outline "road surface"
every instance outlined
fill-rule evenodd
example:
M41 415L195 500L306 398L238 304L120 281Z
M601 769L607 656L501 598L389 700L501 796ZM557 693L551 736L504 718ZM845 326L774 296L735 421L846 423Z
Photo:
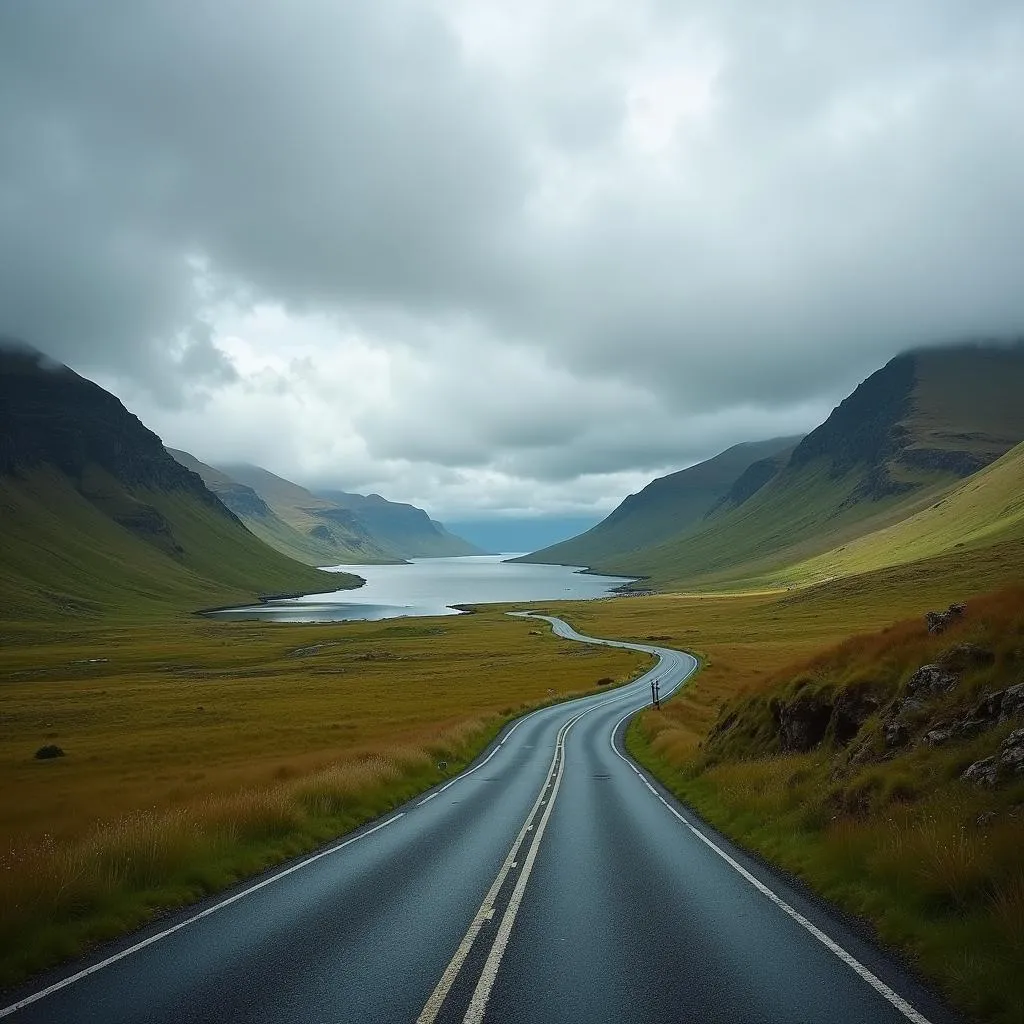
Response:
M697 669L693 656L659 647L590 640L649 652L660 659L652 671L627 687L536 711L509 726L465 773L329 847L162 921L3 1000L0 1013L18 1024L173 1024L377 1022L581 1022L766 1022L874 1024L946 1024L957 1019L892 960L849 929L842 920L701 824L623 754L622 737L627 717L650 702L652 677L666 698ZM561 636L586 641L561 620L547 619Z

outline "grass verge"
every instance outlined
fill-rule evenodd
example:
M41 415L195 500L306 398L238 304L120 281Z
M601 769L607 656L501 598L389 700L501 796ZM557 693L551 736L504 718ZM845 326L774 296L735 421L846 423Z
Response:
M920 617L852 638L811 656L752 675L695 734L688 709L699 705L691 692L635 719L627 734L627 749L683 801L734 840L803 879L829 900L872 923L882 942L901 949L954 1002L977 1019L1007 1024L1024 1022L1024 866L1024 778L1009 776L999 786L981 786L961 779L965 767L991 754L1020 720L997 721L958 740L931 743L923 738L934 725L969 719L982 700L1024 679L1024 591L1012 590L969 600L966 619L942 636L929 636ZM909 679L920 665L940 663L961 644L986 657L959 671L956 685L915 710L918 720L911 739L886 746L883 727L906 693ZM850 699L869 690L873 702L853 738L827 730L807 749L796 749L781 736L786 709L850 708ZM782 617L779 631L795 626Z

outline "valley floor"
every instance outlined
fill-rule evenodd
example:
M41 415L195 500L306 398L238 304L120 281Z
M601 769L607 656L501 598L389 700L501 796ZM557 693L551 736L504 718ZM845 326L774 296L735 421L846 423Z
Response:
M478 752L503 723L530 707L624 682L648 662L633 651L586 647L557 638L541 625L488 612L458 617L302 626L220 622L171 615L165 625L4 627L0 661L3 730L0 736L0 983L7 983L139 924L160 907L184 903L349 829L435 783ZM44 747L58 747L64 756L40 759L34 755Z

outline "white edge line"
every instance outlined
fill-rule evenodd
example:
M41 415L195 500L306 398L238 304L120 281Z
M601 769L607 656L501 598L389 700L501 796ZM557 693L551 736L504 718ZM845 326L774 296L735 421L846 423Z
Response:
M880 979L867 967L758 879L690 822L659 793L652 788L630 759L615 746L614 738L619 727L634 711L619 719L612 728L611 745L613 750L647 785L669 812L681 822L699 839L775 905L799 924L856 973L910 1021L914 1024L932 1024L927 1018Z
M191 916L186 919L127 948L105 959L1 1009L0 1017L7 1016L123 959L275 882L384 828L404 816L405 812L399 812L387 820L376 825L371 828L328 849L312 855L297 863Z

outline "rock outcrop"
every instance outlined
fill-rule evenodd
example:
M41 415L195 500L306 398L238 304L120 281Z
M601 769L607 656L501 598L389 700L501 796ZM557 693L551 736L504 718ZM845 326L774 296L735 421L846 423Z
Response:
M778 724L780 746L784 752L805 752L817 746L824 738L834 711L834 705L822 694L815 693L798 695L788 702L774 702L772 708Z
M908 680L905 687L905 697L910 698L925 699L938 696L955 688L959 680L958 675L949 671L943 664L927 664L915 671Z
M955 621L963 617L966 611L966 605L962 603L952 603L945 612L930 611L926 613L925 618L929 634L941 634Z
M984 786L991 787L1015 777L1024 776L1024 728L1018 728L1009 734L1003 741L995 754L971 764L961 775L964 780Z
M836 742L841 745L846 745L854 739L866 721L880 709L883 702L871 686L859 686L844 689L836 699L833 716L833 726Z
M1024 682L1003 690L997 691L983 698L975 704L967 714L957 719L936 723L923 737L925 743L936 747L951 741L971 738L1013 718L1024 715Z
M912 737L926 722L930 714L930 703L933 699L953 690L959 682L959 676L942 664L926 664L915 671L906 682L902 695L890 707L885 716L883 731L886 746L891 749L906 745Z

